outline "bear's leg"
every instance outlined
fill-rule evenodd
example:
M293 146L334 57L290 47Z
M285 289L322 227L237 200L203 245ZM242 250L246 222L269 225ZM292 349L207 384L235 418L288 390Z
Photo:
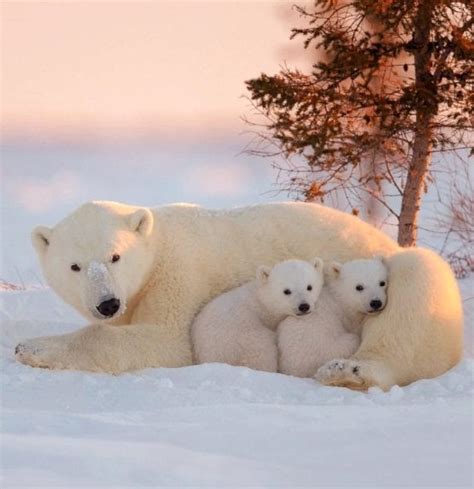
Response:
M315 376L316 380L325 385L334 386L347 387L356 390L366 390L370 387L377 386L385 390L387 390L396 383L394 373L384 361L344 359L336 359L328 362L319 368Z
M358 335L350 333L342 333L339 337L335 338L333 344L328 346L330 357L326 356L326 358L347 358L353 355L357 350L360 344L360 338Z
M344 386L356 389L364 389L376 385L385 390L396 384L403 386L422 378L430 378L440 375L457 364L462 354L463 323L462 304L457 284L449 265L433 252L424 249L412 248L396 253L388 260L389 268L388 300L386 308L379 315L368 317L364 325L362 343L355 355L348 360L334 360L321 367L317 374L316 378L326 385Z
M15 349L15 355L18 361L34 367L57 369L69 369L113 373L117 373L151 367L174 367L190 365L192 361L189 338L185 335L173 335L170 329L148 324L138 324L127 326L113 326L100 324L89 326L73 333L57 336L35 338L21 342Z

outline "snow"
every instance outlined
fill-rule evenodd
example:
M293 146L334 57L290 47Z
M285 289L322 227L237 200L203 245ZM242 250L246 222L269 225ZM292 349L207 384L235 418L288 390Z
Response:
M109 276L107 268L105 264L93 261L89 265L87 272L88 279L101 291L102 295L108 295L109 291L106 285Z
M24 338L71 332L86 322L42 284L41 273L28 235L36 224L53 225L81 203L90 200L116 200L149 206L178 201L189 201L216 208L282 199L286 196L267 193L276 177L269 164L240 153L246 142L214 140L200 143L116 145L52 145L3 144L1 148L2 166L2 189L1 228L10 230L2 235L0 280L28 285L28 291L0 291L1 487L24 486L62 487L93 486L284 486L435 487L473 486L473 358L474 278L460 281L466 312L465 357L459 366L437 379L423 380L405 388L395 387L387 394L375 388L366 393L323 387L313 381L216 364L176 369L153 369L116 376L80 372L33 369L15 362L13 347ZM432 237L428 237L430 247L437 248Z
M388 394L374 387L367 393L320 386L315 381L217 364L174 369L153 369L116 376L80 372L33 369L15 362L12 351L17 342L27 337L68 332L84 324L83 320L48 289L2 292L0 314L2 323L1 363L2 413L1 437L2 455L2 487L23 486L69 487L78 486L275 486L382 486L472 487L473 378L474 362L472 357L473 279L459 281L465 298L466 320L466 355L460 365L437 379L422 380L404 388L394 386Z

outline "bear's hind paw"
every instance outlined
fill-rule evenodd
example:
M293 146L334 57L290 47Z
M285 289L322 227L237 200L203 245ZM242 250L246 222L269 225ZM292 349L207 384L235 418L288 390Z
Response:
M326 364L319 368L314 377L319 383L329 386L335 386L346 387L355 390L366 390L369 386L368 384L361 374L361 366L359 362L352 360L342 359L337 359L327 362Z

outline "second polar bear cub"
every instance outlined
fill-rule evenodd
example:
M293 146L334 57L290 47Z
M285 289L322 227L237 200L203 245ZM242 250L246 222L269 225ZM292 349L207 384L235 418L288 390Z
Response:
M338 358L347 358L354 354L360 343L360 335L364 320L368 315L378 313L385 307L387 299L388 270L382 257L350 261L343 265L334 262L325 267L325 284L319 297L314 311L310 316L303 318L287 318L278 326L277 339L279 354L279 371L286 374L302 377L314 376L318 368L328 361Z
M276 372L278 367L278 357L275 331L279 323L287 317L305 316L311 313L320 294L324 281L322 260L316 257L312 263L300 260L288 260L278 263L272 268L261 266L257 269L256 279L219 296L206 305L194 320L191 331L195 359L197 363L219 362L272 372Z

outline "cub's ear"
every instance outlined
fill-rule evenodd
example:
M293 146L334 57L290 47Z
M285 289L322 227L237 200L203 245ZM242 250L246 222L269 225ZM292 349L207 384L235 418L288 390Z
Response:
M325 268L325 273L327 277L332 278L338 278L340 274L342 266L340 263L333 261L328 264Z
M316 270L322 272L324 267L324 263L322 259L318 257L315 257L311 262Z
M145 237L149 236L153 228L154 218L152 213L149 209L145 208L141 208L136 211L129 217L130 221L130 226L133 231L138 233Z
M388 263L387 259L383 256L381 255L377 255L379 256L375 256L374 259L378 260L384 265L387 267L388 267Z
M48 247L50 243L50 239L52 230L50 228L43 226L38 226L32 231L31 236L32 243L34 247L38 254L44 253Z
M258 284L263 285L267 283L271 270L271 268L267 266L262 265L257 268L256 277Z

